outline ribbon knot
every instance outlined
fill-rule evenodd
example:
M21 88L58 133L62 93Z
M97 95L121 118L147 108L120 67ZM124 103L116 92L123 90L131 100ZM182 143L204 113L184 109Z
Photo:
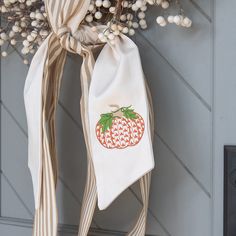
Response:
M80 54L82 48L81 43L83 39L82 37L77 38L77 36L79 33L79 31L74 34L73 35L70 28L66 26L63 26L58 29L57 36L59 40L62 47L68 51L72 53L75 53Z

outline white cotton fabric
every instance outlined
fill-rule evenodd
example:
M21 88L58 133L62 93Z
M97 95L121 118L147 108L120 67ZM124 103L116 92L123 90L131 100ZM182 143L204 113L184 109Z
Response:
M98 206L101 210L107 208L116 198L120 194L132 184L144 175L154 168L154 161L152 145L152 139L150 130L149 109L148 100L146 92L145 82L138 49L134 42L123 34L121 37L117 37L114 45L106 44L102 50L96 61L92 77L89 93L89 113L90 135L93 161L95 170L98 199ZM123 108L131 105L135 112L141 115L144 120L145 126L144 133L141 140L137 145L128 147L123 149L108 149L101 145L97 138L95 130L96 126L101 114L110 112L115 109L109 106L112 104L116 104Z
M42 170L42 108L42 85L44 66L45 61L47 53L49 36L45 40L39 48L34 56L29 69L25 83L24 90L24 98L28 128L28 166L30 170L32 178L34 195L35 203L35 208L37 209L39 205L40 199L41 176Z

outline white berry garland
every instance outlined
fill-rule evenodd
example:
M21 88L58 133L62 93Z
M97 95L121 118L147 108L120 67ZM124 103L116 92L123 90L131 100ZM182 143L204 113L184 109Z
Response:
M2 26L0 29L0 45L2 50L1 57L5 57L11 52L10 47L19 54L22 59L24 64L28 64L29 60L30 54L34 54L38 47L48 35L50 31L48 23L43 0L0 0L0 10L2 21Z
M182 8L177 0L91 0L88 10L83 23L91 26L93 31L97 32L99 40L104 43L108 42L111 44L115 44L115 40L121 33L133 36L138 28L145 29L148 27L146 19L147 11L149 5L154 5L163 9L165 16L158 16L156 19L157 24L162 27L171 24L188 28L192 26L192 21L186 16L185 16ZM30 59L30 55L34 54L37 49L50 32L50 28L48 23L44 5L44 0L0 0L0 11L3 22L2 26L0 29L0 46L2 50L1 55L2 57L6 57L13 50L8 50L11 48L19 54L22 59L24 64L28 64ZM178 15L168 15L166 11L171 4L175 5L178 11ZM100 24L107 25L106 29L100 32L96 26Z

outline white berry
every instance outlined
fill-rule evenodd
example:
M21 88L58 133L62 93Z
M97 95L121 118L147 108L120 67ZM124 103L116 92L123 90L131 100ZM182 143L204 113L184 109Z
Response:
M143 1L141 0L137 0L136 3L135 3L138 8L141 8L143 5Z
M164 22L160 24L161 27L165 27L167 24L168 23Z
M37 14L36 12L35 18L39 20L43 20L44 18L44 17L39 11Z
M127 20L126 19L126 15L124 14L120 16L120 20L123 21Z
M20 24L22 28L25 28L27 26L26 22L22 21Z
M39 35L38 34L36 31L32 31L31 34L32 37L35 38Z
M162 0L157 0L154 2L158 5L160 5L162 2Z
M128 1L122 1L122 6L125 8L127 8L129 4Z
M4 6L1 7L1 12L4 13L8 12L7 11L7 8Z
M116 8L114 7L110 7L109 10L110 13L115 13Z
M12 44L10 45L16 45L16 43L17 43L15 39L11 39L10 43Z
M130 29L129 31L129 35L132 36L135 34L135 30L134 29Z
M141 25L141 27L140 25L141 29L146 29L147 27L147 23L146 25Z
M102 13L98 11L97 11L94 16L95 16L96 19L101 19L102 17Z
M122 25L118 25L118 30L121 31L122 31L124 27Z
M9 38L13 38L15 36L15 32L11 30L9 33Z
M31 22L31 24L33 27L37 27L38 23L38 22L39 21L35 20Z
M27 65L29 64L29 61L26 59L24 59L23 62L26 66Z
M23 55L24 54L25 55L29 53L30 49L27 47L23 47L21 51Z
M140 26L148 24L146 22L146 20L142 19L141 19L139 22Z
M181 20L180 16L176 15L178 16L174 16L174 23L177 25L179 25L181 21Z
M127 23L126 21L128 28L132 27L133 22L132 21L127 21Z
M7 40L7 34L4 32L3 31L0 35L1 39L5 40L3 41Z
M27 6L31 6L32 4L33 3L29 0L27 0L26 3Z
M111 6L111 2L108 0L104 0L103 3L103 7L105 8L109 8Z
M116 24L112 24L111 27L112 32L113 31L117 30L117 25Z
M161 4L161 5L163 9L167 9L169 6L169 2L167 1L163 1Z
M85 19L87 21L85 22L91 23L93 21L93 17L90 13L90 15L87 15Z
M96 0L95 4L97 7L101 7L102 5L102 0Z
M128 13L127 16L127 20L131 21L132 19L133 21L133 15L130 13Z
M183 20L183 23L185 27L191 27L192 23L192 21L187 17L186 16Z
M137 22L133 22L132 27L136 29L140 26L139 25Z
M27 33L26 32L22 32L21 35L23 38L27 37Z
M156 22L159 24L163 24L161 23L165 22L165 20L163 16L159 16L156 18Z
M138 15L139 20L140 19L144 19L145 17L145 13L143 12L139 12Z
M130 31L129 30L128 27L124 27L122 30L123 33L126 34Z
M131 7L133 11L137 11L139 9L137 5L136 4L132 4L132 7Z
M148 4L153 5L154 5L155 1L156 0L147 0Z
M140 10L142 11L146 11L147 10L147 6L145 5L141 7Z
M33 19L34 19L36 15L35 12L31 12L30 14L30 18Z
M13 31L15 32L19 32L20 31L20 27L16 25L15 24L12 28Z
M170 15L170 17L169 15L167 19L169 23L174 23L174 16Z
M8 55L6 51L4 51L1 53L2 57L6 57Z
M27 38L28 41L30 42L34 41L34 37L32 35L28 35Z

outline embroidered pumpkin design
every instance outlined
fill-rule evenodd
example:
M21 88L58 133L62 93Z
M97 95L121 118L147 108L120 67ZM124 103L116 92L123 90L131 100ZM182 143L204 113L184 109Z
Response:
M106 148L111 149L117 148L118 149L123 149L130 146L134 146L138 144L142 138L144 131L145 126L143 118L130 107L121 107L114 111L105 114L101 114L101 117L96 126L96 134L97 138L102 145Z

